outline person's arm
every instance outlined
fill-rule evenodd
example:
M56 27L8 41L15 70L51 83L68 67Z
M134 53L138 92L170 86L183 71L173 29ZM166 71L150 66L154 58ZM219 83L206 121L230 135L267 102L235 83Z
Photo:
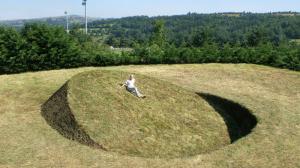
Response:
M127 81L121 84L119 84L121 88L122 87L127 86Z

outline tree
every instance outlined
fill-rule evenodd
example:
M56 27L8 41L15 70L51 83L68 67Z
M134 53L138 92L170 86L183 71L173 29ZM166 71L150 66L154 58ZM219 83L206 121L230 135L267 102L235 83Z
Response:
M192 46L197 47L201 47L206 43L211 43L212 41L211 34L208 28L204 28L206 29L202 29L195 32L192 39Z
M248 45L254 47L252 46L257 46L261 43L265 43L267 41L266 36L266 32L261 28L256 28L250 32L248 36Z
M81 65L81 53L79 45L75 40L75 39L68 35L65 31L63 27L49 26L42 24L35 23L33 24L29 24L25 25L25 26L21 32L22 36L26 42L27 57L27 64L30 70L41 70L57 68L66 67L64 68L71 67L76 67Z
M0 26L0 73L8 73L19 72L28 70L26 57L25 44L26 44L19 33L14 29L10 28L1 28Z
M155 44L159 46L159 47L163 47L164 46L166 41L165 28L165 24L163 20L156 20L153 24L153 33L151 41L152 44Z

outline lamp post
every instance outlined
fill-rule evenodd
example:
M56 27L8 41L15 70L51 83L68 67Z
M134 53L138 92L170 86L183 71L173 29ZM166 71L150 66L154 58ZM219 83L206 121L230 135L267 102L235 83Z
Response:
M67 24L66 22L67 26L66 24L67 32L68 34L69 32L69 18L68 13L69 12L65 11L66 19Z
M85 33L88 34L88 30L87 19L87 0L83 0L82 5L85 6Z

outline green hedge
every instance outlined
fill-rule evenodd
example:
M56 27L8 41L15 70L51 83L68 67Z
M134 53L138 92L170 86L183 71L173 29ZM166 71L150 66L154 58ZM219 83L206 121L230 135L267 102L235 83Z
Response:
M246 63L266 65L270 66L300 71L300 46L296 44L282 44L278 46L275 46L271 44L261 44L255 47L250 47L234 46L226 45L222 47L219 47L215 44L207 44L200 48L196 48L186 47L177 48L173 46L168 46L161 49L155 45L147 47L136 49L134 55L138 55L141 59L140 63L147 64L170 64L193 63Z
M300 71L300 46L295 43L283 43L276 46L270 43L262 43L256 46L251 47L247 46L231 45L227 44L220 46L215 43L204 44L200 47L177 47L167 44L161 47L156 44L141 47L137 47L132 51L115 52L98 44L87 37L80 35L72 34L68 35L62 27L53 27L42 24L28 24L20 32L14 29L5 27L0 27L0 74L54 69L78 67L83 66L105 66L116 65L139 64L170 64L193 63L249 63L266 65Z

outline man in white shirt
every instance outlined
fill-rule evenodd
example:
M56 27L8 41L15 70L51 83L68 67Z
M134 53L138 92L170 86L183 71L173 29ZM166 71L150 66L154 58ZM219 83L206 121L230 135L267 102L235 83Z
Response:
M122 87L125 86L127 91L128 91L136 96L140 98L144 98L147 96L145 96L140 93L135 85L135 79L133 75L130 75L128 80L123 84L121 85Z

